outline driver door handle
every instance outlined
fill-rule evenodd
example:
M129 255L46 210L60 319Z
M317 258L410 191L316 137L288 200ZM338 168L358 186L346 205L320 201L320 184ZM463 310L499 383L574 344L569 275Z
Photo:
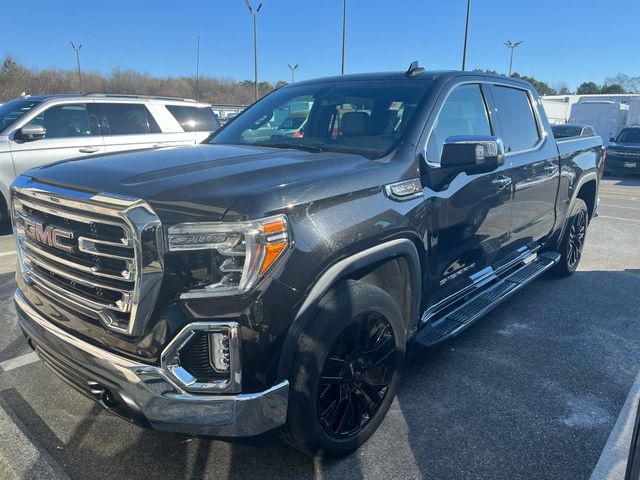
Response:
M495 178L491 183L497 186L499 190L502 190L511 185L512 181L511 177L502 176Z
M84 147L79 149L79 152L84 153L95 153L99 151L99 148L97 147Z

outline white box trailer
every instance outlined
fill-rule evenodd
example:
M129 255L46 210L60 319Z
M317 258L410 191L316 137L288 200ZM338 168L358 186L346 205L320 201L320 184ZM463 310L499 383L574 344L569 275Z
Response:
M613 101L581 101L572 105L569 123L574 123L592 125L595 129L598 135L601 136L605 145L610 144L609 139L616 136L627 124L627 119L629 111L629 104Z
M563 124L567 122L570 116L571 106L568 99L562 98L542 98L541 101L544 109L549 121L552 125L559 124Z

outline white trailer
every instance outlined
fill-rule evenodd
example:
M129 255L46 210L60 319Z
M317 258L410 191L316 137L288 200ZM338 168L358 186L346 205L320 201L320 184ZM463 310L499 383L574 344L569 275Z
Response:
M629 104L613 101L581 101L572 105L569 123L585 124L593 126L599 136L601 136L605 145L610 144L609 139L616 136L627 124L627 119L629 111Z

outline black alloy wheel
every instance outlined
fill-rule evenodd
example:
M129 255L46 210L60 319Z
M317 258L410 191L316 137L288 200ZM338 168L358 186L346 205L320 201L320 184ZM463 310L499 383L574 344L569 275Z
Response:
M336 285L321 300L314 315L296 339L296 352L293 358L289 379L290 384L286 423L282 429L283 439L292 446L312 456L337 457L347 455L366 442L381 424L395 397L400 381L406 353L406 329L400 307L389 294L377 286L353 280L347 280Z
M322 426L327 434L335 438L345 438L358 434L370 421L379 409L384 399L395 368L395 340L391 326L381 315L369 312L347 326L335 341L325 362L319 382L317 405L317 414Z
M569 233L568 246L567 260L569 268L576 269L581 257L586 235L587 223L587 212L583 210L579 210L575 216Z
M560 277L566 277L572 275L577 269L582 256L585 244L586 235L589 223L589 212L585 202L579 198L574 200L569 213L567 223L563 235L562 240L558 246L561 257L553 269L553 273Z

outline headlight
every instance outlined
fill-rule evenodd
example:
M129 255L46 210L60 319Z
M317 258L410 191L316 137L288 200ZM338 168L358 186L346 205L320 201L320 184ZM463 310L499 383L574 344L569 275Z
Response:
M230 223L214 222L179 224L168 229L168 246L170 252L192 252L196 257L190 259L192 277L197 280L196 285L203 293L211 295L227 295L240 294L248 291L278 262L290 245L290 237L286 216L278 215L255 221Z

